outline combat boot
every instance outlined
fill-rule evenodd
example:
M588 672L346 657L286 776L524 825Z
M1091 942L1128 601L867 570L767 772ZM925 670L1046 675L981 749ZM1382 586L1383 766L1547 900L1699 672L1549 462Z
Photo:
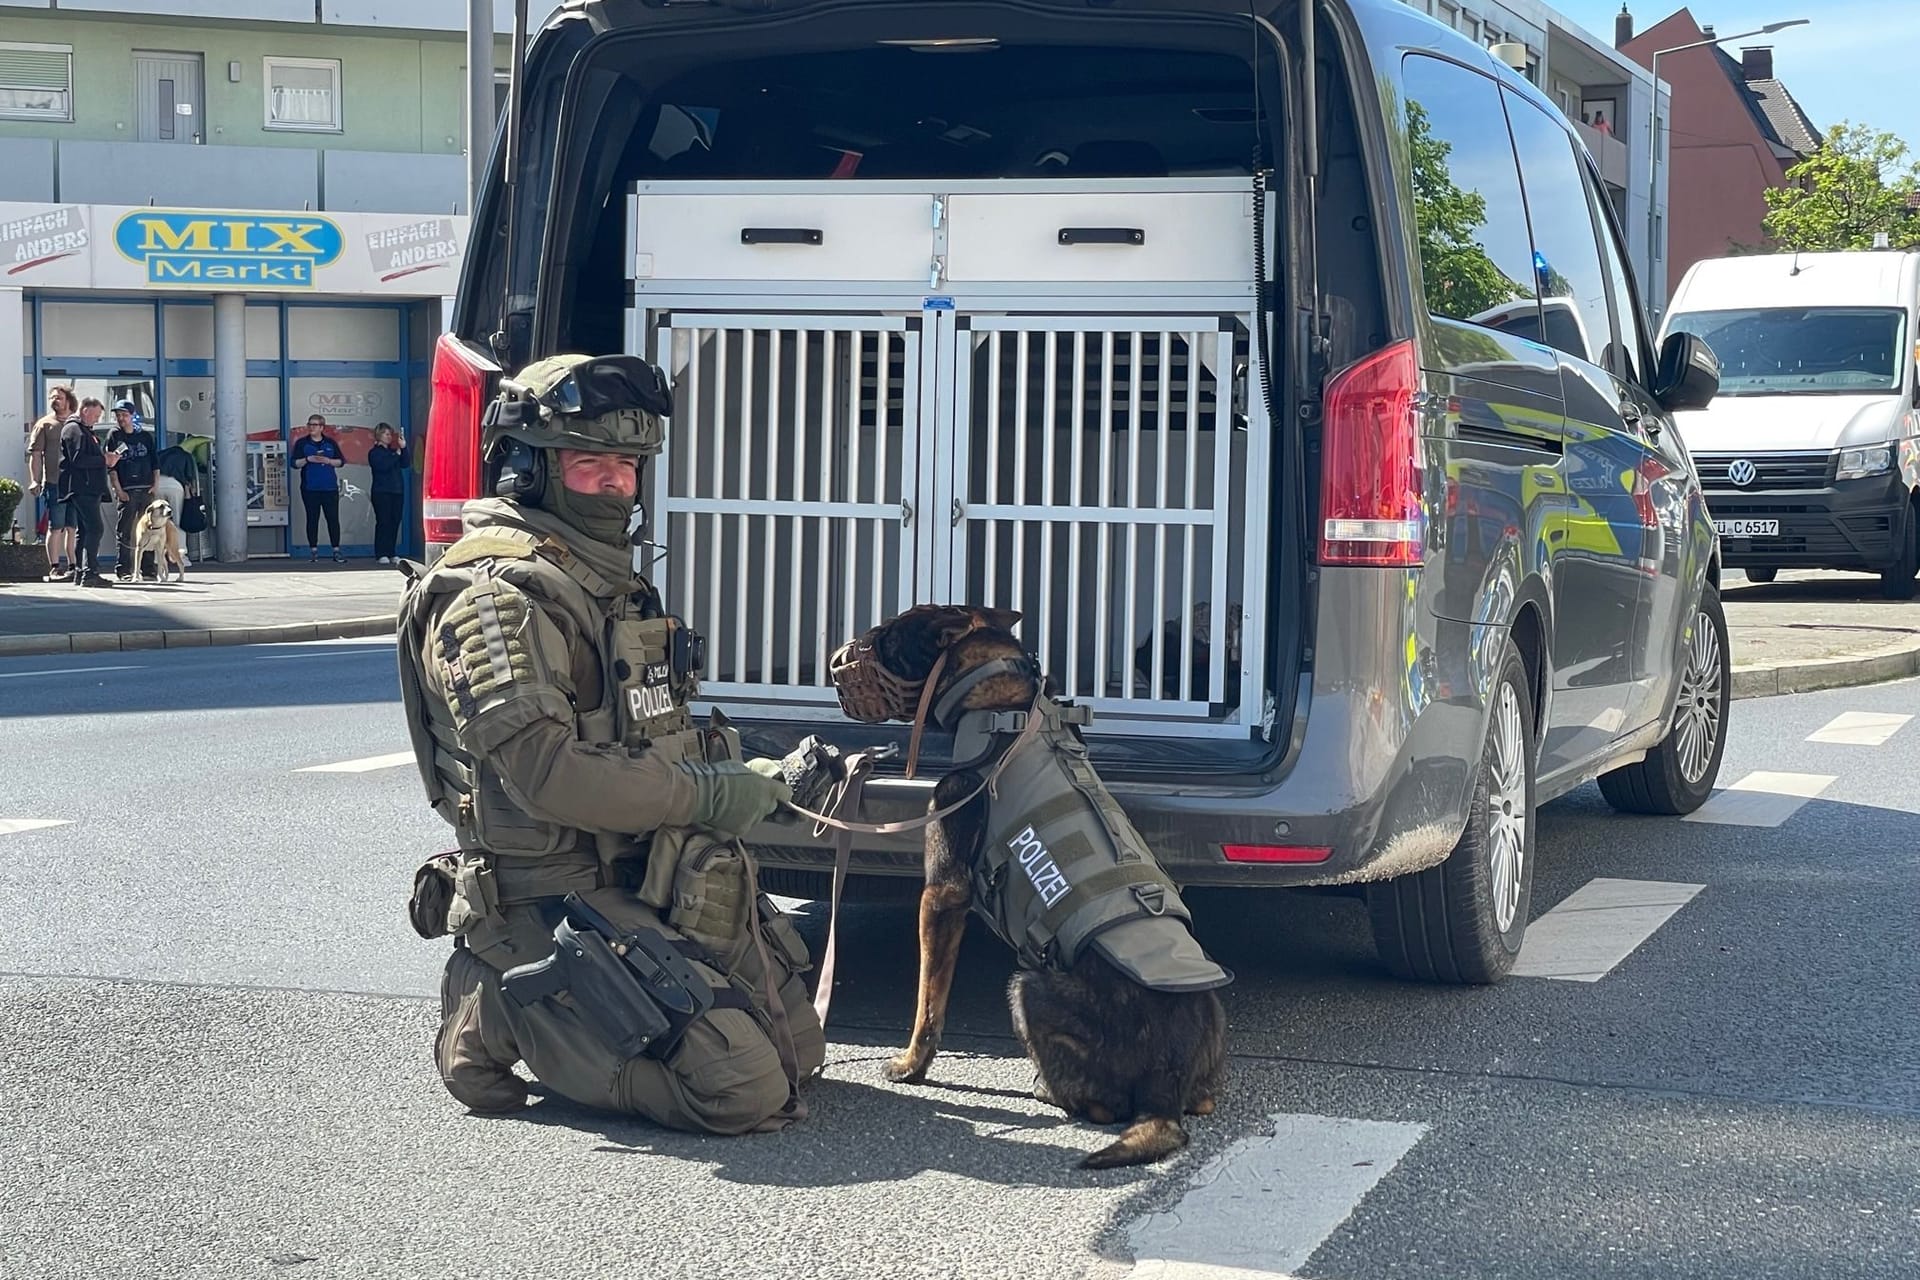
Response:
M527 1105L528 1083L511 1069L519 1059L503 1007L498 974L463 947L455 948L442 978L442 1024L434 1048L442 1082L456 1099L478 1114L514 1113Z

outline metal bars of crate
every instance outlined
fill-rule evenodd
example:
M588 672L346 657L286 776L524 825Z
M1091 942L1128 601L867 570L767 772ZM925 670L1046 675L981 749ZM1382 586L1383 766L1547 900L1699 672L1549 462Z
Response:
M919 385L922 341L917 317L675 314L656 330L656 358L674 379L676 400L666 451L653 476L654 530L660 543L652 572L673 609L708 637L703 697L827 709L836 705L827 674L827 657L839 641L914 603L914 548L906 542L920 450Z
M951 570L955 596L1022 612L1022 634L1064 694L1091 703L1107 721L1249 721L1236 710L1257 705L1258 628L1241 628L1238 617L1263 610L1265 487L1245 478L1266 475L1265 433L1236 430L1237 372L1246 366L1245 327L1231 316L963 317L957 368L955 478L958 524Z

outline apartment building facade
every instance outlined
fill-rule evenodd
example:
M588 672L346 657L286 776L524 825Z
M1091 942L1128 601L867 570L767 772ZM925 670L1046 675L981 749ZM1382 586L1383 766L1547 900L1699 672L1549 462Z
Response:
M209 503L250 556L286 554L298 515L285 462L290 436L319 412L345 451L343 537L349 553L371 551L372 521L366 451L380 422L411 434L426 421L429 357L458 278L467 227L465 0L0 0L0 358L22 372L0 380L0 439L17 440L44 406L46 387L65 382L108 403L130 398L165 444L184 444L216 472ZM512 4L495 2L495 66L506 66ZM20 448L0 448L0 473L25 480Z

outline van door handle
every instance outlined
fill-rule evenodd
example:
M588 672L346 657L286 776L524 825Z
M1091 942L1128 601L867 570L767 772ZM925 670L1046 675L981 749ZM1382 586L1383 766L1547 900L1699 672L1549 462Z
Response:
M1145 242L1144 229L1123 227L1063 227L1058 230L1058 243L1064 246L1072 246L1078 244L1102 244L1143 246Z
M740 241L743 245L772 244L820 245L824 242L822 229L811 228L746 227L740 231Z

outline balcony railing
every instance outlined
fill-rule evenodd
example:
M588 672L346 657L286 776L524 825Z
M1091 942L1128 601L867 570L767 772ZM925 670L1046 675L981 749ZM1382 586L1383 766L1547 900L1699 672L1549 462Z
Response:
M1582 122L1575 121L1574 126L1594 157L1602 177L1607 183L1622 188L1628 187L1628 149L1624 141L1609 133L1604 133Z

